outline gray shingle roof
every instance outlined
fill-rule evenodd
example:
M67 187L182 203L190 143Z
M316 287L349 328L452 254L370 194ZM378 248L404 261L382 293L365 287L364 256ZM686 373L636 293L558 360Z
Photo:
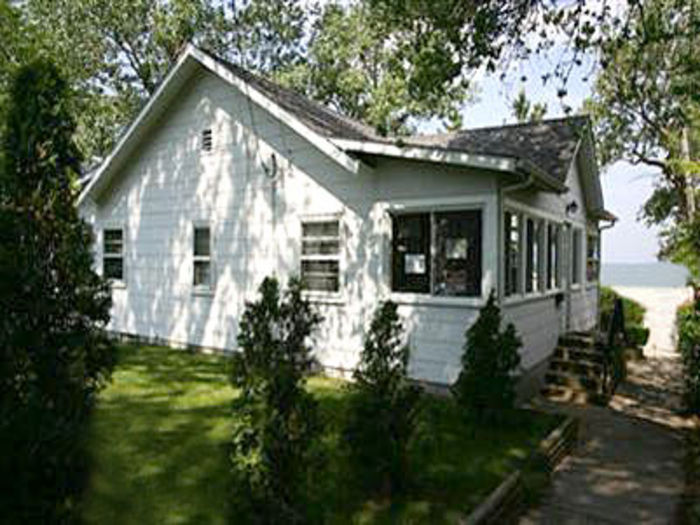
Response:
M370 127L360 122L342 115L292 90L285 88L249 72L238 66L209 53L209 55L237 76L269 98L321 135L328 138L381 142L389 144L436 148L475 154L511 157L528 161L559 181L563 183L576 151L577 145L589 122L588 117L580 116L546 120L541 122L462 130L457 132L403 137L381 137Z
M405 142L412 145L434 147L470 153L512 157L529 161L561 182L565 182L567 173L576 153L578 142L586 131L589 121L587 116L575 116L563 118L546 120L538 123L529 123L463 130L457 132L410 137Z

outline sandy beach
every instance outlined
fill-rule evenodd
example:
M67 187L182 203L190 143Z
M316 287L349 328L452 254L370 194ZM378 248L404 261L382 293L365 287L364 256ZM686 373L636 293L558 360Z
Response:
M676 340L675 321L675 313L678 306L692 298L692 289L684 287L643 287L611 286L617 293L634 300L643 305L647 310L644 321L645 325L650 329L650 337L644 349L645 357L657 357L664 354L675 353Z

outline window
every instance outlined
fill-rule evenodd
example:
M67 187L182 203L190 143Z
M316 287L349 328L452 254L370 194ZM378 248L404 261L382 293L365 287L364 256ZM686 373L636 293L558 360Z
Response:
M560 287L560 235L561 227L556 224L549 223L547 226L547 241L548 251L546 277L546 289L551 290Z
M201 145L202 151L208 152L212 151L213 143L213 137L212 130L209 128L202 130L202 141Z
M592 232L587 235L587 254L586 267L587 281L592 282L597 281L599 277L600 257L600 249L599 238L597 234Z
M398 215L393 218L393 257L392 287L394 291L405 292L430 293L430 246L431 242L430 233L430 215L427 213Z
M397 292L430 293L441 296L461 296L476 297L481 296L482 269L481 264L481 210L455 211L456 212L404 214L393 216L393 236L392 289Z
M481 296L481 215L480 211L468 211L449 213L440 213L435 215L436 240L435 275L435 285L434 290L436 295L459 296Z
M340 254L340 229L338 220L332 221L318 221L302 223L301 277L306 289L312 291L339 292Z
M212 284L211 259L211 236L209 227L202 227L194 226L193 257L193 286L203 288L210 288Z
M572 256L572 284L579 284L581 279L581 243L582 237L580 229L573 229L572 234L572 248L571 252Z
M520 263L521 245L521 218L519 214L511 212L505 212L505 296L516 294L520 291L520 271L521 267Z
M123 258L124 254L123 233L123 229L105 229L103 232L103 274L104 278L119 281L124 281L124 263Z
M526 222L526 275L525 286L526 292L536 292L540 290L541 269L542 258L542 240L543 222L539 220L528 218Z

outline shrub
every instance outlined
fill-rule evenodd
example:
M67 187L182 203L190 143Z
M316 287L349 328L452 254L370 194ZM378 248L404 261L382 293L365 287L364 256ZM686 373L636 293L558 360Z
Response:
M77 181L80 158L71 137L76 126L66 108L70 90L54 65L41 60L19 69L14 80L0 154L0 348L0 514L4 523L62 523L74 521L77 503L86 482L88 465L84 432L97 392L109 377L114 351L102 331L109 319L111 299L108 285L92 270L91 229L77 216L74 185Z
M240 353L234 354L231 381L241 394L234 402L234 426L230 456L233 474L231 521L250 523L305 523L306 482L311 461L310 449L321 429L316 402L304 388L305 378L313 363L307 340L322 319L302 297L300 282L293 278L283 296L276 278L266 278L259 288L260 300L248 304L240 322L238 341Z
M700 413L700 300L696 304L690 303L681 306L677 311L678 349L681 355L683 363L684 385L684 395L686 407L694 413Z
M643 321L646 310L641 304L628 298L619 296L614 290L608 287L600 287L600 294L599 304L600 314L600 327L601 331L606 332L609 330L614 310L614 303L617 298L622 298L625 326L626 331L635 332L636 328L643 328ZM641 336L635 333L632 337L639 341Z
M403 328L398 315L396 303L388 301L380 304L375 313L365 340L359 364L354 373L355 383L351 387L355 394L352 398L345 434L353 464L357 467L365 487L372 491L380 491L385 498L404 490L409 476L407 454L409 445L415 433L421 392L418 386L410 384L407 374L410 350L403 340Z
M467 409L469 414L480 420L493 417L503 410L512 408L515 401L515 388L516 378L514 374L520 363L520 356L518 351L522 344L513 324L508 324L504 331L500 330L501 314L492 291L485 306L481 309L478 319L466 332L466 341L462 358L462 370L451 391L459 404Z

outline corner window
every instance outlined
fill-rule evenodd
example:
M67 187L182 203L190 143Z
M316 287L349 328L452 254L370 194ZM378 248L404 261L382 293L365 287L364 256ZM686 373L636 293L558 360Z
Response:
M423 213L395 215L392 219L393 232L392 291L431 294L441 296L456 296L477 297L481 296L481 280L482 276L481 257L481 211L477 210L460 211L439 213Z
M560 279L560 235L561 227L557 224L548 223L547 228L547 241L548 253L546 269L546 287L549 291L560 287Z
M211 254L211 236L209 227L202 227L194 226L193 257L193 284L195 287L208 288L212 287Z
M436 243L435 270L435 285L434 290L436 295L457 296L481 296L481 215L480 211L468 211L449 213L439 213L435 215Z
M392 290L401 292L430 293L430 246L431 242L430 233L430 215L427 213L399 215L393 217Z
M587 282L594 282L599 279L600 257L600 244L598 235L594 233L589 233L587 236L587 253L586 266Z
M576 228L572 230L572 251L571 249L572 262L571 266L572 270L571 280L572 284L580 284L581 280L581 258L582 252L581 248L582 236L581 230Z
M123 229L105 229L103 232L103 274L104 278L119 281L124 281L124 254Z
M504 220L505 230L505 296L516 294L520 291L520 272L521 266L520 262L521 246L521 218L519 214L511 212L505 212Z
M338 292L340 283L340 227L338 220L324 221L302 222L301 278L305 289L312 291L331 292Z

